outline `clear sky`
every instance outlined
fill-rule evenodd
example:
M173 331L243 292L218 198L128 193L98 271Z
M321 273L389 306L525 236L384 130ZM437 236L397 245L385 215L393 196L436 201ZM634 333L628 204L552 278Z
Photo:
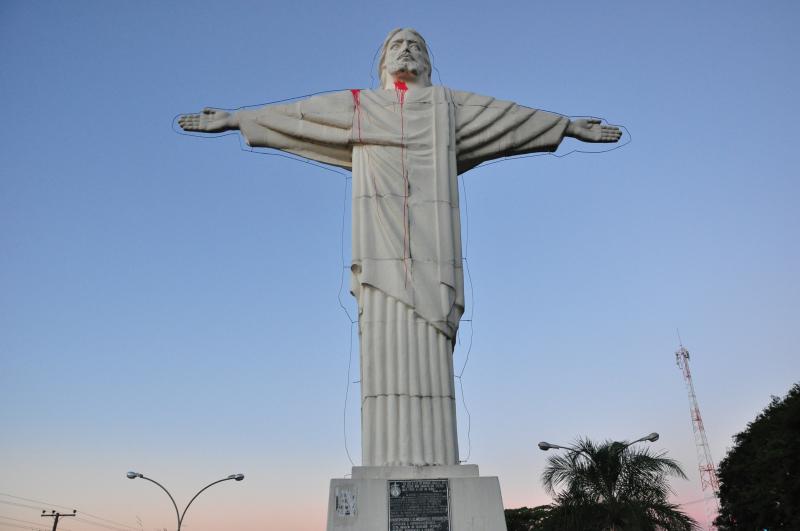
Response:
M418 28L432 47L439 83L573 116L596 115L627 127L633 142L611 153L535 157L482 167L466 174L465 242L473 289L455 357L457 370L472 347L463 382L472 423L459 401L460 457L499 477L506 507L548 503L539 480L547 455L535 448L539 440L568 444L578 436L629 440L657 430L662 438L652 446L680 460L691 479L674 482L677 500L698 517L703 515L698 475L686 392L674 359L678 328L693 356L691 364L713 456L719 462L734 436L776 395L782 395L800 378L798 122L798 2L448 2L5 2L0 3L0 85L3 97L0 177L0 530L51 525L39 516L40 500L77 508L86 520L63 522L65 531L99 531L85 512L148 531L174 526L168 499L153 485L124 478L134 468L164 483L183 505L204 484L234 472L246 473L245 482L217 485L194 504L185 523L193 531L218 529L304 531L324 528L329 479L350 473L344 434L354 461L359 464L358 384L351 384L345 409L346 381L358 380L357 345L350 351L351 325L338 303L343 259L349 257L349 221L342 227L346 176L282 158L243 152L236 136L207 140L177 135L170 124L176 113L262 103L320 91L372 86L372 60L387 31L403 25ZM579 147L567 141L559 153Z

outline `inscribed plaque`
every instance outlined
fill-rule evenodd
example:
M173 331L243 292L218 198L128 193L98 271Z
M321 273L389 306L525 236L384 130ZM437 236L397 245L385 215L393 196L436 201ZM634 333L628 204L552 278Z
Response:
M428 479L424 480L393 480L388 482L389 512L389 531L449 531L449 482L445 479Z

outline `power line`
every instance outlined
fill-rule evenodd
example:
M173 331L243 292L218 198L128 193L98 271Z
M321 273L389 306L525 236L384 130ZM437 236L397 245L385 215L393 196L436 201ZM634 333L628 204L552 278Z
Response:
M129 529L138 531L139 528L118 522L105 518L97 516L82 510L80 514L99 520L111 523ZM116 529L115 527L110 529Z
M31 524L38 525L39 525L39 522L35 522L24 520L19 519L0 515L0 519L12 520L13 521Z
M113 531L128 531L121 528L112 527L88 520L80 517L76 517L76 521L78 521ZM0 518L5 519L26 523L37 524L37 522L28 521L0 515ZM29 508L38 509L37 507L21 504L16 504L12 502L4 502L0 501L2 503L8 503ZM60 514L60 516L74 516L71 514ZM62 527L60 531L72 531ZM54 514L43 514L43 516L54 516Z
M2 522L0 522L0 526L17 528L18 529L24 529L32 531L46 531L40 527L36 527L24 526L13 524Z
M22 497L0 492L0 496L5 496L11 498L40 504L45 506L62 508L63 509L72 509L72 507L68 507L63 505L56 504L34 499ZM42 507L37 507L38 510Z
M25 504L14 502L7 501L3 500L0 500L0 503L10 505L27 508L38 510L41 510L41 507Z
M79 517L75 517L77 521L85 522L85 523L106 529L114 531L130 531L124 528L114 527L99 523ZM31 505L19 503L0 500L0 503L15 506L33 509L38 510L42 508ZM0 516L0 518L9 518L7 517ZM27 523L33 523L32 521Z
M77 517L76 520L95 526L114 531L129 531L125 528L113 527L109 526L105 524L95 522L83 518Z
M3 496L19 500L31 502L40 504L44 506L61 508L64 509L73 509L63 505L51 503L45 501L22 497L6 493L0 492L0 496ZM81 514L97 520L103 521L125 528L132 530L139 531L139 528L122 523L106 518L95 515L84 510L81 510ZM33 506L0 500L0 503L12 505L16 505L39 510L42 507L33 507Z

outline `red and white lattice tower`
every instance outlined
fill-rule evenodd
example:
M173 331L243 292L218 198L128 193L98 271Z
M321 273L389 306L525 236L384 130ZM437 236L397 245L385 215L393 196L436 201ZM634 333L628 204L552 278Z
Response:
M717 529L711 523L719 512L719 485L714 462L711 455L710 449L695 392L689 365L690 352L681 344L679 349L675 352L676 362L683 375L688 392L690 411L697 455L702 489L704 493L707 519L709 523L709 529Z

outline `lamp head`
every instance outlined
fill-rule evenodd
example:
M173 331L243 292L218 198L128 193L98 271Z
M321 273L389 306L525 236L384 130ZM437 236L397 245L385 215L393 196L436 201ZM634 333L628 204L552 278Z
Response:
M659 439L659 435L657 432L652 432L643 439L653 443Z
M556 448L554 447L556 446L546 442L539 442L538 445L539 449L543 451L548 451L549 449Z
M242 481L244 478L244 474L232 474L228 476L228 479L233 479L238 482L238 481Z
M126 475L128 479L134 479L143 477L143 475L137 472L133 471L128 471Z

